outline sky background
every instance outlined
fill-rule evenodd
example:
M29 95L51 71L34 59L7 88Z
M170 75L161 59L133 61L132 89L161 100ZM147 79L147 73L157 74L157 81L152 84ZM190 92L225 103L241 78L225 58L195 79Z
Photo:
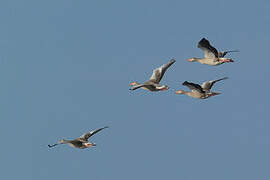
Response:
M2 0L0 4L0 110L2 146L0 152L1 179L63 179L67 180L82 179L105 180L109 179L122 180L152 179L159 180L169 179L194 180L239 180L270 179L269 165L270 161L269 76L270 8L270 2L266 0L249 1L221 0L188 1L166 0L139 0L135 1L117 0L112 1L92 0L45 0ZM207 37L215 47L221 50L239 49L241 53L234 53L229 56L236 62L214 67L185 61L191 57L203 57L202 51L196 47L198 42L203 37ZM215 84L214 90L223 94L205 100L193 99L183 95L175 95L175 90L188 89L180 84L186 80L198 83L226 76L230 79ZM142 90L129 91L129 83L133 81L143 82L151 76L153 70L171 59L175 57L176 63L168 69L161 83L171 87L168 91L154 93ZM97 147L92 149L77 149L64 145L49 149L46 144L52 144L63 138L68 139L75 138L86 132L104 126L111 126L92 137L91 141L97 143Z

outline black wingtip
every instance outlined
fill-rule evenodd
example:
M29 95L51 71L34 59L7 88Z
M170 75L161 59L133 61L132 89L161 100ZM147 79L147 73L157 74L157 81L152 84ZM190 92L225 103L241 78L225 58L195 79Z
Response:
M230 50L228 51L224 51L227 52L240 52L240 50Z
M172 62L173 62L173 63L177 61L173 58L169 61Z
M187 85L189 83L186 81L181 84L183 85Z
M220 79L218 80L223 80L230 79L228 77L224 77Z
M204 46L208 46L210 44L208 40L205 38L203 38L198 42L197 47L199 48Z

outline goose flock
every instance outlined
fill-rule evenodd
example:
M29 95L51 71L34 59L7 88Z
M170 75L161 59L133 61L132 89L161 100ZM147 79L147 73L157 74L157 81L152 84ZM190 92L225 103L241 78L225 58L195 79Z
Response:
M211 45L209 41L205 38L202 38L199 42L197 46L199 48L204 52L204 58L196 58L194 57L187 60L190 62L197 62L208 65L215 66L220 65L225 63L234 62L232 59L224 57L229 53L234 52L240 52L237 50L221 51L217 51L217 49ZM129 89L133 91L140 88L150 91L165 91L169 89L169 86L165 85L161 85L160 82L168 68L172 66L177 60L171 59L168 63L164 64L157 68L153 70L152 76L148 80L143 83L134 82L130 83L131 88ZM229 78L225 77L215 80L205 81L202 85L186 81L182 83L183 86L187 86L191 91L178 90L174 93L179 94L184 94L190 97L194 98L205 99L222 93L210 91L215 83ZM86 133L82 135L78 138L71 140L67 140L63 139L54 144L48 146L51 148L58 145L63 144L67 144L73 147L82 149L89 148L96 146L96 144L88 141L89 138L95 134L108 127L106 126Z

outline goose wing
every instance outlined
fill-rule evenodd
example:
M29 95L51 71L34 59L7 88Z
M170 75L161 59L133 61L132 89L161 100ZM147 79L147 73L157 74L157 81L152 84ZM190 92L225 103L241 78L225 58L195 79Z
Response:
M90 137L102 130L106 128L108 128L108 126L105 127L101 128L99 128L99 129L88 132L80 136L79 138L83 139L87 141Z
M136 90L136 89L146 86L144 84L141 84L134 86L129 89L130 90Z
M210 90L215 83L222 80L228 79L228 77L225 77L220 79L209 81L207 81L202 84L202 86L201 86L204 91L210 91Z
M190 90L195 91L202 93L205 93L202 87L198 84L193 83L186 81L181 85L187 86Z
M235 52L239 52L239 50L231 50L229 51L224 51L218 52L218 56L222 58L228 53Z
M203 50L205 55L205 58L212 58L210 59L218 58L218 51L212 46L211 45L209 41L207 39L203 38L199 41L199 42L197 47Z
M153 70L152 76L150 77L149 81L151 81L158 84L160 82L166 71L172 64L176 62L173 58L172 60L170 60L167 64L163 64L163 65Z

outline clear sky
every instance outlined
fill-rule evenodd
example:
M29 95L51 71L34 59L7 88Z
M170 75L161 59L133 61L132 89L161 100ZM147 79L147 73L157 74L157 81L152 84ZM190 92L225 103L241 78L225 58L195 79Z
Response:
M44 1L32 0L5 0L0 2L0 109L2 146L1 147L1 179L32 179L38 180L59 179L131 180L146 179L162 180L167 179L190 180L252 180L256 179L269 180L270 146L269 92L270 62L269 58L270 4L268 0L263 1L207 0L202 1L152 0L147 1L143 0L130 1L124 0L105 1L99 0L48 0ZM203 52L197 48L197 42L203 37L208 38L213 45L221 50L238 49L242 52L229 55L236 62L214 67L185 61L191 57L203 57ZM176 62L165 74L162 83L170 86L169 91L152 93L144 90L129 91L129 83L135 80L142 83L150 77L153 69L170 60L175 57ZM215 84L214 90L223 94L205 100L193 99L183 95L175 95L175 90L188 89L180 84L186 80L198 83L227 76L229 79ZM46 145L54 143L63 138L70 139L75 138L86 132L104 126L111 126L94 136L91 140L97 144L97 148L80 150L63 145L50 149Z

